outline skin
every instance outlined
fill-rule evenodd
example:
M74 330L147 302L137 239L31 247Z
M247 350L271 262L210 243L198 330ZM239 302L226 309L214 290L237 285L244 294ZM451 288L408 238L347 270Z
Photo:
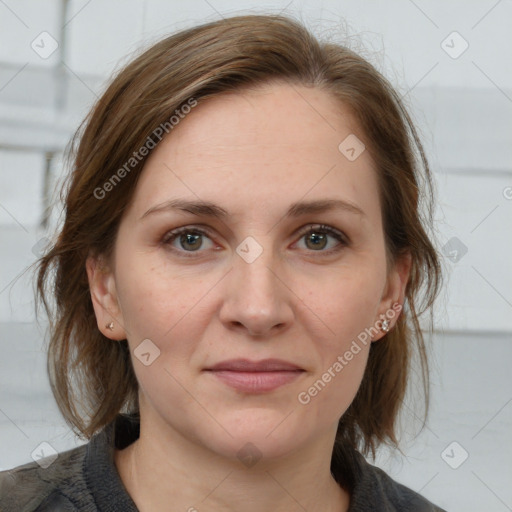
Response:
M361 382L371 342L366 345L306 406L298 402L298 393L307 390L349 348L354 338L398 302L402 305L411 259L404 257L387 271L384 238L375 167L367 150L351 163L337 148L349 134L365 139L349 110L323 90L283 84L266 84L255 89L218 96L198 105L154 150L145 165L133 199L123 217L111 258L88 258L87 271L99 329L112 340L128 339L140 391L141 435L135 443L115 454L115 462L124 485L141 511L164 510L172 502L173 510L244 511L348 511L350 495L330 475L330 462L337 424L353 399ZM203 369L221 361L239 357L251 359L281 358L306 370L294 381L267 393L249 394L234 390ZM168 208L143 216L148 210L175 198L210 201L230 212L224 220ZM357 205L363 215L340 209L288 218L284 215L292 202L336 198ZM299 230L320 224L330 226L348 236L348 245L327 234L317 243ZM208 228L208 235L190 242L166 238L169 231L184 226ZM264 250L251 264L238 255L235 249L250 235ZM145 339L150 339L161 354L147 367L132 352ZM262 457L251 468L242 464L236 453L250 441ZM114 330L104 327L114 320ZM389 322L392 329L398 315Z

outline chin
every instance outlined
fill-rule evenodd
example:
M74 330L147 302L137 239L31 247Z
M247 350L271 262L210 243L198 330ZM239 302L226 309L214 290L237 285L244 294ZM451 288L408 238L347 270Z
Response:
M218 426L214 432L198 433L199 441L217 454L230 459L238 459L248 467L252 464L244 462L259 459L268 460L285 456L300 448L301 444L307 442L308 435L303 425L299 425L296 418L292 418L293 413L287 417L289 410L285 413L273 410L269 411L262 409L251 409L233 414L228 417L219 417L218 421L222 427Z

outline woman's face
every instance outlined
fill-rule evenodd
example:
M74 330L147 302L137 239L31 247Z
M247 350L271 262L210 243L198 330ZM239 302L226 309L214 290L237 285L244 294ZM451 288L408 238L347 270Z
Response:
M365 138L349 111L320 89L280 84L211 99L193 109L154 150L144 167L134 196L120 224L114 252L107 270L88 260L88 271L99 328L110 338L128 340L140 389L142 419L149 418L166 435L174 435L233 458L249 441L266 457L280 456L316 439L334 437L337 423L354 398L363 375L372 339L361 335L402 299L408 268L398 265L386 276L385 246L375 168L368 152L359 145ZM248 368L228 363L237 358L257 363L267 359L282 360L274 366ZM104 327L112 320L116 323L113 332Z

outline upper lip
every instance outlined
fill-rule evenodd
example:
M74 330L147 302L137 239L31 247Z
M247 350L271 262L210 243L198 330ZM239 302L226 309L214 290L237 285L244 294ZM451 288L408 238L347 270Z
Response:
M214 370L218 371L223 370L245 372L260 372L283 371L292 371L303 370L302 368L290 362L278 359L266 359L258 361L254 361L239 358L239 359L226 360L218 363L213 366L206 368L206 370Z

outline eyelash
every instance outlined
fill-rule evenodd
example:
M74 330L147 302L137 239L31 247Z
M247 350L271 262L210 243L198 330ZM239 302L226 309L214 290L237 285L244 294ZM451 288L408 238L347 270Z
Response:
M334 248L316 251L312 250L309 252L317 252L322 255L331 255L350 245L349 239L341 232L329 226L321 224L307 226L299 231L299 240L308 235L314 234L326 234L331 236L339 242L339 245ZM211 239L209 231L202 228L197 228L193 226L187 226L167 232L161 242L168 247L182 234L191 234L205 236ZM172 248L173 251L179 254L183 257L189 258L198 257L195 255L203 251L188 251Z

